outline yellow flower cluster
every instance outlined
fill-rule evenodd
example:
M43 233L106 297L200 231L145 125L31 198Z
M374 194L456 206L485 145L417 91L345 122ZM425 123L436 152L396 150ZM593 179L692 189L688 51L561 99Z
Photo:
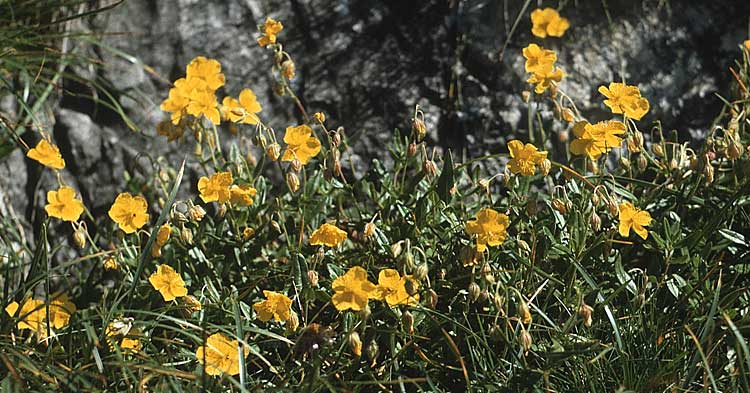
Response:
M509 218L506 214L500 213L490 208L485 208L476 213L476 219L467 221L465 227L467 233L476 236L476 248L479 253L484 252L488 246L494 247L502 244L507 236L507 229L510 224Z
M594 160L604 154L608 153L612 148L616 148L620 146L622 142L622 135L626 133L626 127L624 123L617 121L604 121L592 125L584 120L575 124L573 128L573 132L576 138L570 145L570 149L573 154L580 155L585 155Z
M607 98L603 103L610 108L613 114L623 114L627 117L635 120L639 120L649 111L649 103L647 99L641 96L640 89L636 86L632 86L621 83L611 82L608 87L600 86L597 90Z
M557 10L550 8L545 8L543 9L537 9L531 12L532 32L533 35L540 38L546 38L547 36L556 37L562 37L567 29L569 28L569 21L565 18L561 17Z
M368 280L366 270L358 266L350 268L344 275L338 277L333 281L332 286L334 293L331 300L337 310L342 311L349 310L360 311L366 308L370 299L385 301L390 307L401 305L411 305L419 303L418 282L410 276L402 276L395 269L384 269L379 274L377 285Z
M280 33L284 26L279 22L269 17L267 17L264 24L261 29L264 34L256 40L260 46L265 47L276 43L278 33Z
M334 225L325 223L313 232L310 238L310 245L320 245L330 247L335 247L347 239L347 233Z
M186 76L175 81L174 86L169 92L169 96L161 105L161 109L166 112L170 112L172 123L176 125L187 115L191 115L197 118L205 117L214 124L220 124L220 112L215 94L216 90L225 84L225 77L221 70L221 64L216 60L199 56L192 60L186 68Z
M526 60L525 65L526 72L531 74L527 82L535 85L535 93L541 94L551 87L555 87L562 79L564 75L563 71L555 66L557 57L554 51L546 49L532 43L523 49L523 55Z
M230 202L237 206L248 206L253 204L253 198L257 193L256 189L247 185L237 185L233 184L233 177L231 172L220 172L207 177L201 177L198 182L198 188L201 200L205 203L215 202L222 203Z
M10 316L19 318L16 325L19 330L29 329L42 339L46 338L48 328L52 331L62 329L68 325L71 316L77 309L75 305L64 292L52 296L52 300L49 303L49 321L47 318L47 305L45 301L31 298L25 299L21 305L14 301L8 304L5 309L6 313Z
M165 301L172 301L180 297L183 297L187 295L187 291L184 280L181 277L172 267L163 264L157 266L157 271L152 274L149 278L149 282L151 283L155 290L159 291Z

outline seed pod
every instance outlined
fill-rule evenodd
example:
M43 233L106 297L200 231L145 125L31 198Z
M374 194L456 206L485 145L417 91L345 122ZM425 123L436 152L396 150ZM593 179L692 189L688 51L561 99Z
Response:
M375 224L373 222L369 222L364 225L363 235L366 240L367 239L373 236L376 228Z
M401 254L403 248L402 247L402 240L391 245L390 250L391 248L391 253L394 258L398 258Z
M286 181L288 186L292 193L296 193L299 190L300 186L300 182L298 177L295 173L291 172L287 173Z
M268 158L272 161L275 161L279 159L280 153L281 148L279 144L275 142L266 147L266 154Z
M434 161L427 159L423 161L423 170L427 176L431 177L435 177L437 173L437 167Z
M419 264L414 271L413 275L414 279L421 282L422 281L427 277L429 270L427 264L423 263L424 264Z
M483 289L480 293L478 301L480 303L484 303L488 301L490 296L488 291L487 289Z
M183 243L188 245L192 245L193 243L193 235L192 231L188 228L184 226L181 229L180 234L180 238Z
M625 158L627 157L622 156L619 160L619 163L622 168L627 170L630 169L631 164L629 159Z
M619 207L616 200L612 197L608 199L607 204L607 208L610 213L613 217L617 217L619 214Z
M710 162L706 162L706 164L704 168L703 174L706 180L706 182L710 184L714 181L714 168L711 164Z
M191 221L196 222L198 222L202 220L206 214L206 212L201 206L197 205L193 205L188 211L188 215L189 215ZM176 221L179 222L181 221Z
M339 130L342 130L342 127L338 127L340 128L332 134L331 139L331 143L333 147L337 147L340 146L341 142L341 133Z
M271 220L269 224L272 230L276 233L281 233L281 228L278 222L274 220Z
M412 121L412 130L416 138L417 143L418 142L420 141L426 136L426 132L427 133L425 124L423 120L419 118L413 118Z
M291 60L290 59L283 61L281 64L281 72L284 77L289 80L293 79L295 76L296 72L296 68L295 63Z
M81 249L85 247L86 243L86 230L83 225L78 225L74 232L73 237L74 243Z
M292 160L290 164L290 167L294 172L299 173L301 170L302 166L301 161L296 158Z
M474 282L471 282L468 288L469 296L470 301L473 302L477 301L479 297L481 292L481 287L480 289L479 285Z
M359 335L355 330L349 334L348 339L348 343L351 350L354 355L358 357L362 356L362 343Z
M198 300L198 299L191 295L186 295L188 296L181 297L180 299L184 304L189 314L202 310L202 305Z
M587 327L591 327L592 323L592 316L593 308L585 303L582 303L579 308L578 313L578 314L584 321L584 326Z

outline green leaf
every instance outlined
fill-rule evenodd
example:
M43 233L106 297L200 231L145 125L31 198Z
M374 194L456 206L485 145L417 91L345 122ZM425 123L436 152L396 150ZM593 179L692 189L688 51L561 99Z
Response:
M454 186L455 181L454 166L452 158L452 154L450 149L444 160L443 167L440 175L438 179L437 188L437 192L439 197L443 202L448 203L451 197L450 191Z

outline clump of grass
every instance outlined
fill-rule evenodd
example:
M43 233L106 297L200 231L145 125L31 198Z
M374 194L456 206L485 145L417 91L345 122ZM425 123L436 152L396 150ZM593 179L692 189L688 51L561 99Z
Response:
M41 227L34 252L9 253L3 260L5 307L17 302L0 320L0 384L6 389L46 390L357 391L746 391L750 357L745 337L748 326L748 213L747 90L736 91L703 146L690 148L664 132L657 121L646 135L638 129L649 102L623 83L620 115L610 101L614 120L588 123L569 97L550 53L543 57L548 64L527 65L536 94L528 93L531 144L509 142L509 151L456 164L451 152L435 153L423 139L429 126L417 105L408 132L394 131L389 163L373 160L364 176L354 176L343 169L349 148L345 131L319 111L311 115L287 83L294 77L293 57L282 49L282 25L267 19L259 45L272 50L277 93L288 98L305 122L287 127L279 141L250 89L230 93L220 106L215 96L225 82L218 61L199 57L190 64L161 107L172 114L157 131L176 143L189 143L204 175L187 198L177 196L185 164L157 161L158 169L147 182L132 180L114 202L110 215L96 220L96 232L89 233L77 217L71 221L82 247L80 258L53 267L49 260L60 249L48 244L47 221ZM563 152L544 151L549 136L550 122L567 122L575 137ZM481 173L481 161L501 157L509 160L505 174ZM748 85L748 47L737 64L738 85ZM76 311L54 303L61 291L69 294ZM64 326L51 328L54 312L71 316ZM559 116L547 119L535 113L542 106L552 107ZM604 90L611 101L620 87L616 83ZM11 227L1 237L10 251ZM285 178L284 182L270 181L266 173ZM22 310L29 298L40 305Z

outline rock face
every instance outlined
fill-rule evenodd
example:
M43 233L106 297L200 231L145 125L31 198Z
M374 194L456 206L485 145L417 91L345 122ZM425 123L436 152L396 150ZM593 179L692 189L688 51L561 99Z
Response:
M527 107L520 95L526 86L521 48L533 41L558 51L559 64L567 74L561 86L589 120L610 118L596 89L599 85L623 79L639 86L653 108L640 123L646 132L653 121L660 119L666 130L676 129L685 140L704 134L722 105L713 93L727 94L732 79L727 69L740 54L738 46L746 37L750 2L724 0L715 2L613 0L605 2L567 2L560 12L572 22L564 38L540 40L530 35L529 8L522 12L523 2L482 0L374 1L246 0L130 0L91 21L91 30L118 33L104 36L105 44L129 55L123 57L101 47L78 47L82 53L99 57L104 65L99 70L72 70L84 78L98 77L110 82L120 107L139 131L130 130L115 111L72 96L61 100L54 134L70 167L65 171L97 214L103 214L124 182L123 171L138 162L134 158L177 152L176 158L192 147L168 145L163 137L155 137L155 124L166 116L158 109L172 81L184 75L184 66L195 56L202 55L220 60L228 81L222 93L236 96L243 87L253 88L263 106L262 119L279 131L302 120L291 102L273 93L270 52L256 45L257 27L268 15L283 22L285 27L279 38L298 65L294 88L309 111L325 111L332 127L343 125L354 151L354 164L365 166L370 157L386 157L385 146L395 128L407 129L415 103L425 109L430 141L473 156L504 151L508 137L527 139ZM34 218L28 202L36 197L39 172L17 154L1 162L0 171L18 173L6 188L18 210L30 221ZM544 119L553 117L546 103L540 109ZM89 87L65 83L72 92ZM559 131L563 125L555 121L551 131ZM544 2L545 6L557 6L557 2Z

